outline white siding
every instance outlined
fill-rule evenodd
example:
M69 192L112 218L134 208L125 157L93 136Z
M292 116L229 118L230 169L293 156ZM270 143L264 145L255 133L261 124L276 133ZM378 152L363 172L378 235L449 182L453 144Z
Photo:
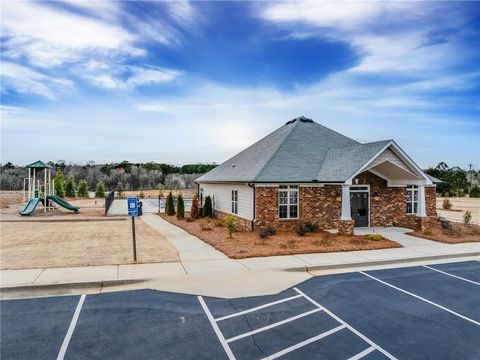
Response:
M200 184L200 188L203 188L203 200L209 195L213 198L214 196L214 203L215 209L227 213L231 213L232 208L231 193L232 190L238 190L238 212L237 216L250 220L252 220L254 215L253 212L254 192L252 188L245 184Z
M383 152L370 164L368 168L372 168L377 165L382 163L385 161L389 161L394 164L403 169L411 173L414 171L408 167L390 148L388 148Z

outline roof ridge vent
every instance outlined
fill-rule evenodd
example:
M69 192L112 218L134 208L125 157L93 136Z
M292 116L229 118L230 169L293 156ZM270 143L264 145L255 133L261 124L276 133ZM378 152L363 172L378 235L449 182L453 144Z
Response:
M289 121L287 121L285 125L287 125L295 123L297 120L301 122L308 123L313 123L313 120L304 116L299 116L301 117L298 117Z

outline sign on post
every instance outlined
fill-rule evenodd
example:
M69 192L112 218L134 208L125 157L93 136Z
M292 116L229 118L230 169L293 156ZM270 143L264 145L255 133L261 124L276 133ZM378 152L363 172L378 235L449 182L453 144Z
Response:
M130 197L127 199L128 209L128 214L132 219L132 227L133 247L133 255L134 261L137 261L136 246L135 224L135 217L138 216L138 201L136 197Z
M138 201L136 197L130 197L127 199L128 209L128 216L132 216L133 217L138 216Z

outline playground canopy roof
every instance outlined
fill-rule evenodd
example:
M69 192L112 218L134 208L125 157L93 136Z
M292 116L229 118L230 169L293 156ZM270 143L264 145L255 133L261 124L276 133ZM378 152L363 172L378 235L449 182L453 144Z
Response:
M39 169L50 168L52 167L42 161L39 160L26 166L28 168L35 168Z

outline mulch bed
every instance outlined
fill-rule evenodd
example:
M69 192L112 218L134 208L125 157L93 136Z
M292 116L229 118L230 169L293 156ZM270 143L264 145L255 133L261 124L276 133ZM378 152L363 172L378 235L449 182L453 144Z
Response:
M449 229L444 229L440 221L433 224L424 231L413 231L406 234L434 241L450 244L469 242L480 242L480 226L471 224L467 225L460 223L451 222Z
M257 257L311 253L317 253L394 248L399 248L401 245L393 241L386 239L376 241L368 239L366 236L345 236L322 231L301 236L297 235L295 231L280 232L270 237L263 239L259 236L259 231L249 232L235 232L232 238L229 238L227 229L225 228L220 220L214 220L200 219L193 222L188 222L185 220L179 220L174 216L168 216L161 213L162 218L211 245L231 258L237 259L253 257ZM209 221L215 226L210 230L202 230L201 225Z

